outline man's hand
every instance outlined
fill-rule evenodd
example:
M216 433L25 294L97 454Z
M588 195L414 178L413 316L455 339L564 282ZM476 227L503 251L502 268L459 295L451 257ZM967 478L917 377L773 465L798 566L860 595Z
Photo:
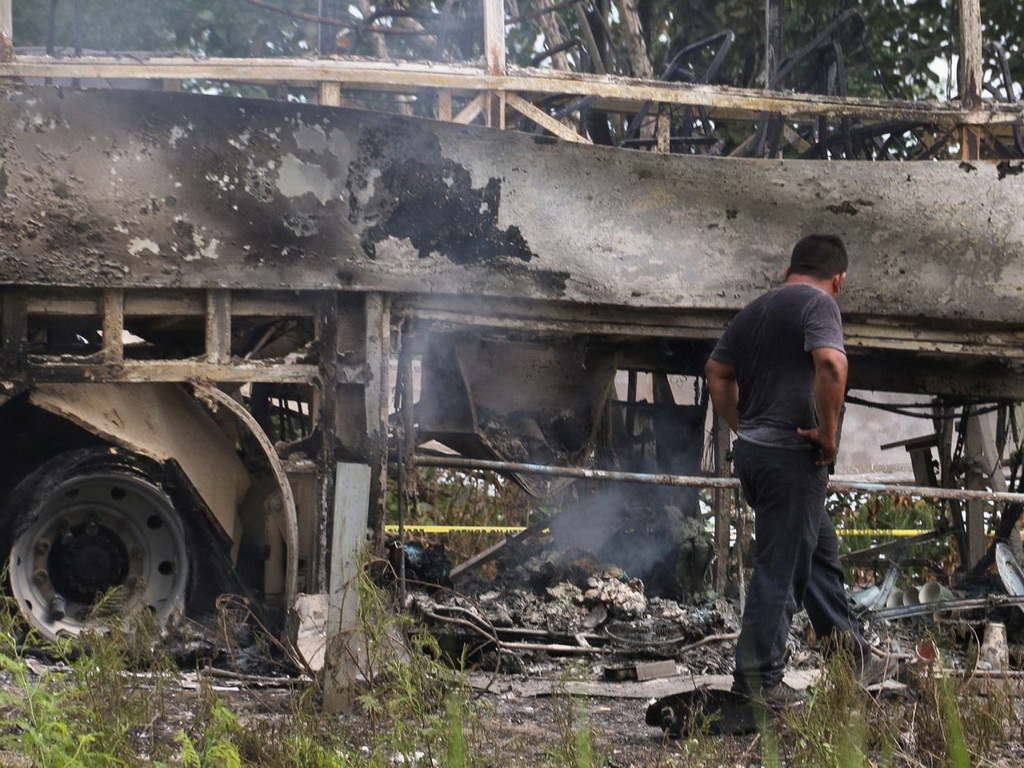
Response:
M819 449L819 454L815 463L819 466L830 466L835 463L838 447L834 432L830 435L825 433L818 428L810 429L803 429L797 428L798 434L816 444Z
M818 418L818 426L811 429L797 429L798 434L816 444L822 452L815 463L819 466L829 466L834 464L838 448L836 437L838 429L839 419L845 395L848 367L846 355L841 351L826 347L812 350L811 353L815 368L814 393L815 404Z

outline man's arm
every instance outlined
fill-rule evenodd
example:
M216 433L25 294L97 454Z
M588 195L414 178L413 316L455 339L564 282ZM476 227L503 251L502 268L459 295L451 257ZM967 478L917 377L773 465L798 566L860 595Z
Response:
M713 359L709 359L704 370L708 385L710 396L715 410L726 422L733 431L738 433L738 401L739 395L735 367Z
M821 447L822 455L816 463L823 466L831 465L835 461L837 450L837 433L840 415L844 400L848 370L847 356L842 351L829 347L813 349L811 353L815 368L815 376L813 388L818 418L818 426L813 429L797 429L798 433Z

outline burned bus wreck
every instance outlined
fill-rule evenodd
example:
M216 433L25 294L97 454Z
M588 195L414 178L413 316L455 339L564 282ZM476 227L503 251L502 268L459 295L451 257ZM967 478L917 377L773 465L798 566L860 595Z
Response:
M15 599L35 628L49 638L80 631L107 610L210 616L221 592L248 593L277 623L308 594L328 595L327 635L354 626L354 577L361 551L381 545L387 463L497 468L540 497L575 480L581 493L561 527L596 552L625 556L618 533L630 524L628 503L602 507L593 488L615 482L639 509L672 507L683 521L701 518L697 488L729 489L725 434L715 432L713 470L704 465L710 420L701 371L712 344L736 310L779 279L792 242L811 232L835 232L846 241L854 266L841 300L854 389L925 396L950 415L915 445L916 484L952 501L949 524L965 572L987 555L986 524L1011 530L1024 497L954 460L955 426L982 402L1002 410L1004 439L1022 392L1024 181L1018 162L949 161L872 163L658 154L365 110L165 92L61 88L11 81L0 95L0 394L2 543ZM725 584L731 501L717 493L715 547L688 553L689 583L662 584L665 593L699 587L709 568ZM416 449L430 439L459 455L426 455ZM51 70L10 66L23 77L51 77ZM395 372L403 393L392 414ZM560 128L518 105L563 139ZM992 519L991 503L1007 503L1005 513ZM637 393L641 379L651 388L647 403ZM931 112L939 123L965 117ZM622 564L642 573L643 557ZM982 452L985 438L962 439Z

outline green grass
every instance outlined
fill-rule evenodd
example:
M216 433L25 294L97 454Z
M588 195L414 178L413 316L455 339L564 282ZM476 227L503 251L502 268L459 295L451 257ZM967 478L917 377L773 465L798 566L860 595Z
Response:
M154 626L142 623L52 646L28 635L9 605L0 606L0 751L0 764L21 756L24 765L92 768L96 766L185 766L189 768L281 767L316 768L410 765L468 768L498 765L542 765L557 768L615 767L614 736L595 729L590 700L570 694L570 682L589 674L583 667L569 667L552 691L550 716L539 716L535 725L545 738L517 741L489 732L497 719L487 703L474 698L466 677L409 618L394 613L391 597L366 581L361 584L360 627L367 651L360 670L365 683L359 698L361 715L347 718L323 713L315 684L290 694L274 715L252 715L204 684L195 692L180 691L180 672L164 649ZM881 702L855 685L848 657L833 656L805 707L765 721L757 737L727 738L701 732L681 741L659 742L650 732L653 755L645 764L670 766L749 764L838 768L915 765L953 768L983 764L1000 745L1016 743L1022 731L1008 682L993 680L981 694L958 680L918 673L902 696ZM41 648L61 663L36 665L31 657Z

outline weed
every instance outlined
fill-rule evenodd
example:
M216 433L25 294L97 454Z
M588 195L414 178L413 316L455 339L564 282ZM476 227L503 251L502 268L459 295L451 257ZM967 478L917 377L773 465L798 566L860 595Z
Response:
M473 708L464 672L447 665L435 637L417 628L410 617L395 613L390 595L374 585L363 568L358 584L359 602L359 626L365 648L365 661L362 666L362 674L368 686L358 700L370 719L372 741L368 757L370 765L387 765L397 759L407 765L415 763L466 766L471 763L469 735L475 739L477 708Z
M711 734L712 718L707 718L693 727L686 738L674 743L666 742L666 748L672 746L672 752L681 760L678 764L686 766L701 766L724 765L733 752L728 741Z
M582 678L583 671L578 667L571 665L566 668L552 692L552 713L557 739L556 743L549 751L549 755L557 765L569 768L591 768L595 763L593 731L590 726L586 698L572 695L568 689L569 680Z
M1013 693L1009 688L1007 681L954 680L949 677L922 673L910 681L918 703L912 713L916 745L921 751L931 755L935 761L955 767L970 765L989 756L995 746L1007 742L1013 726L1018 725Z
M101 739L94 733L76 731L67 722L68 716L60 696L52 693L52 680L49 675L33 681L28 664L11 641L11 636L6 634L0 640L3 645L0 655L0 667L13 683L13 691L0 688L0 704L7 714L7 723L0 737L0 745L4 750L26 755L34 765L57 766L86 766L103 764L102 755L95 749Z
M183 731L178 734L176 740L181 747L181 763L184 768L241 768L241 757L236 742L241 732L236 716L213 693L209 686L203 685L202 705L197 722L203 724L194 738Z
M144 617L129 630L116 625L102 635L89 635L78 641L45 642L26 628L9 597L0 605L0 663L14 685L0 689L0 703L9 714L8 727L0 736L0 747L19 750L38 765L134 765L140 752L151 759L169 755L151 738L154 722L161 716L163 672L153 653L153 638L157 636L155 625ZM47 667L37 676L30 668L25 649L34 649L62 663ZM134 669L148 669L145 685L127 675L127 648L135 651L130 660Z
M845 650L838 650L831 654L825 669L808 702L799 709L789 714L787 721L791 735L789 739L797 764L845 768L864 765L868 746L866 725L868 698L859 687L854 679L852 657Z

